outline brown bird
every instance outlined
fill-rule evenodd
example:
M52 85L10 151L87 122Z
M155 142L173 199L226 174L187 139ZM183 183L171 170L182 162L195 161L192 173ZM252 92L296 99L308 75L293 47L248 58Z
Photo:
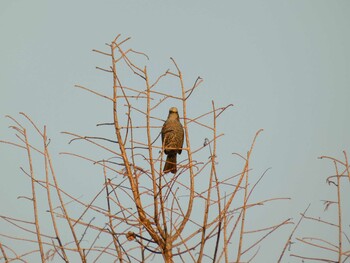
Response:
M167 156L163 171L166 173L170 172L174 174L177 172L177 154L181 154L183 145L184 137L184 132L183 127L179 119L178 111L176 107L171 107L169 110L169 114L167 119L164 124L161 131L162 143L164 152Z

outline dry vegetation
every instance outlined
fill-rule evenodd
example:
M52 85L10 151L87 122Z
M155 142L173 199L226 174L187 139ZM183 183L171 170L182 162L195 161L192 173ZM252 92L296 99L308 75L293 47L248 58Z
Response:
M107 51L93 50L111 60L110 68L98 68L113 78L112 97L80 85L76 87L92 93L111 105L114 122L98 124L114 130L114 138L81 135L70 132L64 132L71 140L92 145L104 153L97 158L67 151L61 154L82 159L100 168L101 184L96 186L96 194L91 194L89 202L83 201L73 193L69 193L60 187L61 175L56 175L45 125L42 129L23 112L19 118L9 117L18 142L0 141L26 151L28 164L23 173L31 181L31 196L21 197L32 204L33 220L1 215L2 220L10 227L0 231L0 262L27 262L39 257L41 261L92 262L257 262L262 252L258 247L275 231L282 227L293 223L289 217L276 224L259 229L249 230L246 226L247 211L274 201L289 198L272 198L256 202L250 201L255 188L265 174L252 181L249 176L251 171L250 160L260 129L256 134L247 153L243 155L235 154L235 158L242 159L242 166L239 172L217 172L217 144L222 136L218 131L216 123L231 105L218 107L213 103L209 111L190 118L191 100L203 80L198 77L189 88L176 61L171 59L171 68L154 79L149 76L145 63L149 60L146 54L126 47L129 41L118 36L107 46ZM348 193L342 193L342 186L350 180L348 159L344 151L344 161L323 157L333 161L336 173L327 180L337 191L337 201L325 201L326 206L337 206L338 222L327 222L315 217L307 216L305 211L293 229L289 238L280 242L285 245L276 260L283 263L289 255L288 250L294 241L323 250L330 251L330 259L294 254L290 255L307 260L330 262L346 262L350 256L349 241L342 218L342 206L348 205ZM164 159L159 134L169 107L178 105L185 133L185 143L176 174L163 174ZM333 227L339 236L337 245L316 237L294 238L298 226L307 220ZM192 144L194 136L192 132L195 127L210 135L202 144ZM166 89L162 83L170 80L173 85L173 89ZM133 87L129 79L135 79L140 85ZM39 206L47 208L45 213L40 212ZM34 165L33 158L42 159Z

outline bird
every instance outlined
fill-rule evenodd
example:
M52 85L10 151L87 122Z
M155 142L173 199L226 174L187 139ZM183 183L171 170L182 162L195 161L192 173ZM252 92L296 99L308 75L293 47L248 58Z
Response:
M178 109L175 107L170 107L168 117L163 126L161 132L162 144L164 152L167 156L167 158L163 170L164 173L168 173L170 172L174 174L177 172L177 154L181 154L183 145L184 137L184 132L183 127L179 119Z

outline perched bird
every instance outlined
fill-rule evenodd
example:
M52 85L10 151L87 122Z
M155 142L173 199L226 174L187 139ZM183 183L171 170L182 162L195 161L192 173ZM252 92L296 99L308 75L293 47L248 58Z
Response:
M174 174L177 172L177 154L181 154L183 145L184 137L184 132L183 127L179 119L178 111L176 107L171 107L169 110L169 114L167 119L164 124L161 131L161 135L164 152L167 156L163 171L166 173L170 172Z

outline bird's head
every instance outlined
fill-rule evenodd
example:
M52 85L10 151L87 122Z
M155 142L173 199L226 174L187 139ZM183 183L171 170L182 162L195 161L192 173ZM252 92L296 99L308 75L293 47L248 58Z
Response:
M178 109L176 107L172 107L169 109L169 113L168 118L173 119L179 119Z
M169 110L169 114L172 113L178 113L178 109L175 107L171 107Z

